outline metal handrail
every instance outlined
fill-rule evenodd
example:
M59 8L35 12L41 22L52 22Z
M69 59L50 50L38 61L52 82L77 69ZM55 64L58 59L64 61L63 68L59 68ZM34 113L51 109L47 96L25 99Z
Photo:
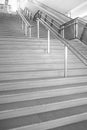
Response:
M57 25L53 23L53 25L59 29L59 30L63 30L63 29L68 27L69 26L76 24L77 24L76 20L78 20L82 23L81 24L83 24L84 26L86 29L87 27L85 27L85 25L83 23L84 22L80 20L82 19L79 19L79 17L76 18L71 20L66 23L65 23L61 25L60 26L60 28L56 26ZM52 18L52 17L48 15L46 16L54 20L55 22L60 24L59 20L58 21ZM42 14L46 15L45 14L45 13L42 12ZM74 23L70 23L73 21ZM47 20L50 22L48 19ZM43 18L45 18L44 16ZM75 21L76 22L74 22L74 21Z
M45 12L47 13L45 14L51 15L55 20L59 20L58 17L49 11L37 4L36 5L36 1L32 0L31 2L35 4L35 6L39 7L39 8ZM66 21L61 20L60 19L60 23L64 24L63 23Z
M76 18L71 20L61 25L62 26L66 26L73 23L70 22L73 22L77 20L78 18L79 17Z
M57 25L53 23L54 26L60 30L60 29ZM46 22L47 20L51 25L51 23L47 18ZM40 17L43 18L44 19L44 17ZM56 20L55 22L57 23ZM44 21L45 21L46 20L44 20Z
M40 18L36 19L38 20L49 30L55 35L57 39L61 41L64 45L68 47L71 52L77 57L86 65L87 65L87 58L86 58L78 51L71 45L70 45L68 41L61 36L61 34L60 34L55 30L53 29L55 28L51 28L53 27L48 24L47 25L47 21L46 23L42 18L38 19ZM24 19L25 22L29 24L27 25L30 25L27 20ZM23 16L22 18L24 18ZM21 14L21 16L22 16L22 15Z
M58 14L59 14L69 19L73 19L64 14L58 11L57 11L54 9L50 7L49 7L46 5L36 0L34 1L35 0L31 0L36 4L37 2L38 5L51 10L57 13Z
M55 35L57 39L61 41L64 45L68 47L71 52L78 58L86 65L87 65L87 58L86 58L78 51L71 45L70 45L68 41L61 36L62 35L58 33L50 26L44 21L42 20L44 19L38 19L43 25Z
M65 23L59 26L61 27L59 28L55 25L57 24L52 24L60 30L64 30L63 29L68 27L69 26L76 24L77 24L76 20L79 20L81 23L81 25L82 23L86 29L87 27L85 27L84 23L86 22L83 23L84 22L80 20L82 19L78 19L80 18L78 17L74 19L72 19L66 23ZM54 18L52 18L52 17L48 15L46 16L54 20L55 22L60 24L60 23L59 19L58 21ZM70 23L73 21L74 23ZM50 22L48 19L47 20ZM44 14L45 14L45 13L44 12ZM45 18L45 17L44 16L44 18ZM74 22L74 21L75 21L76 22Z
M21 12L21 10L19 10L18 13L22 20L22 31L24 29L26 37L28 34L28 28L29 30L29 36L31 39L31 27L32 27L34 26L30 24L28 20L27 22L27 20ZM24 26L25 26L25 27L24 28Z
M83 21L81 21L81 19L79 19L79 17L76 18L71 20L72 20L67 22L67 23L61 25L61 29L63 26L64 28L68 26L72 25L76 23L76 20L80 21L82 25L84 25L84 28L86 23L85 22L83 23ZM73 21L74 23L69 23ZM75 22L74 21L75 21ZM85 23L85 24L84 23ZM86 27L87 28L87 27Z
M48 13L46 11L46 13L39 10L36 12L42 12L42 15L48 15L46 16L52 19L57 23L58 23L60 27L61 24L61 21L57 18L56 18ZM44 18L45 18L45 17L44 16Z
M31 27L31 25L22 14L22 13L19 12L21 11L18 12L24 23L29 27Z
M77 23L70 23L70 24L63 26L62 25L60 30L62 30L68 27L69 26L76 24Z
M58 18L56 19L50 15L48 13L48 16L46 12L45 14L44 12L45 16L46 14L47 16L48 17L52 19L57 23L60 25L61 25L61 22Z
M59 28L60 24L58 27L55 23L53 23L56 22L58 25L58 21L55 20L48 15L46 14L47 15L46 22L50 22L49 23L51 27L51 21L48 19L48 17L52 20L54 21L52 24L54 24L52 26L56 27L60 32L60 26ZM44 18L43 19L45 22L45 17L43 16L43 12L42 15L40 18ZM39 10L38 12L40 12ZM44 14L45 14L45 13L44 12Z
M51 17L51 19L53 19L58 23L61 25L61 21L62 23L64 22L60 20L59 17L55 17L50 14L48 13L50 12L46 13L48 12L45 13L44 11L44 14L49 14L47 15Z
M87 65L87 58L86 58L78 51L71 45L69 45L68 41L62 37L63 36L59 34L58 31L49 24L43 19L41 18L43 17L41 17L37 19L37 35L39 39L39 20L48 30L48 51L46 52L50 53L50 31L55 35L57 39L61 41L61 44L62 42L65 46L65 54L64 58L65 56L64 60L65 58L64 63L64 77L67 77L67 68L68 70L67 66L67 62L68 64L67 59L67 49L69 48L70 51L77 57L86 65ZM22 14L20 12L20 17L21 15L25 23L29 23L28 22ZM27 30L26 32L27 28L25 24L25 33L27 36ZM31 27L30 29L30 38L31 36Z

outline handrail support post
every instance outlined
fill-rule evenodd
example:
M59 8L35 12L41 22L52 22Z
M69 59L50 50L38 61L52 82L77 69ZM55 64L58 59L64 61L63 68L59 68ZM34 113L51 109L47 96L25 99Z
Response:
M22 21L22 31L24 29L23 20Z
M29 25L29 36L31 39L31 27Z
M64 34L64 25L63 27L62 33L63 39L65 37Z
M48 30L48 55L50 52L50 30Z
M68 64L68 48L65 44L64 46L64 77L67 77ZM65 36L64 31L64 27L63 25L63 30L62 35L64 39Z
M40 35L39 32L39 25L40 23L38 18L37 23L37 34L38 40L40 36L38 35Z
M67 77L67 71L68 63L67 65L68 61L68 48L69 47L65 46L65 50L64 63L64 77Z
M74 38L78 38L78 19L75 19L74 24Z
M76 38L78 38L78 19L76 19Z
M27 37L27 24L25 24L25 34Z

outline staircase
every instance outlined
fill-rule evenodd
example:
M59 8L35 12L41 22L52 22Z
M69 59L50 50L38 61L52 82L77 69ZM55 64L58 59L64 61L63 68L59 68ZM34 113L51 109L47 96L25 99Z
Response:
M64 45L59 41L55 39L51 38L51 51L49 55L47 52L47 38L43 39L44 33L42 25L40 29L42 35L40 39L34 38L36 37L31 38L25 37L23 32L21 29L21 25L19 19L17 15L13 15L5 14L5 16L1 15L0 18L0 57L0 130L47 130L57 128L57 130L63 126L74 123L82 121L87 120L87 67L75 56L68 50L68 77L64 79ZM35 36L35 32L32 32L33 36Z
M21 26L20 22L17 21L19 21L19 17L17 15L4 13L0 13L0 38L5 38L3 37L7 38L5 37L11 37L9 38L13 37L17 38L22 37L20 38L24 37L23 31L21 30Z

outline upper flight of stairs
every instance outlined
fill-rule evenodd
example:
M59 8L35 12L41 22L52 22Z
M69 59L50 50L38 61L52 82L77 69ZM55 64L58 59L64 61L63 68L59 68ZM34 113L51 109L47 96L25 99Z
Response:
M0 130L47 130L59 127L62 129L61 126L85 120L87 120L87 67L75 56L68 50L68 77L64 79L64 45L59 41L55 39L51 39L51 51L49 55L47 52L47 40L42 38L41 39L25 37L23 32L21 29L21 25L18 16L9 15L5 15L2 20L1 17L2 22L0 28L1 28L0 33ZM35 32L32 32L33 36L36 36ZM43 30L40 35L43 37Z
M80 52L83 57L85 57L86 63L87 61L87 45L82 42L78 39L76 39L68 41L70 45L72 45L76 50Z
M17 37L15 38L20 37L22 37L20 38L24 37L23 31L21 30L21 26L20 22L17 21L19 21L19 17L16 15L12 14L0 13L0 38L5 37Z

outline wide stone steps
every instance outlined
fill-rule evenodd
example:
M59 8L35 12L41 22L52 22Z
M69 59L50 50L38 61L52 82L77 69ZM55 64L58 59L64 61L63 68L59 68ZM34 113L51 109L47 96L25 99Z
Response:
M81 40L76 39L75 40L67 41L78 51L87 59L87 45L80 41Z
M62 43L61 45L59 40L58 42L54 39L55 40L51 40L52 45L51 46L51 50L50 54L47 54L47 49L46 45L47 40L43 40L42 38L42 44L40 44L41 40L40 38L40 42L38 39L34 39L34 41L31 39L26 39L25 43L24 40L25 39L16 39L16 41L12 38L8 40L8 38L7 37L8 42L6 42L6 37L4 41L3 37L1 40L0 63L1 68L0 75L0 80L1 82L8 81L22 80L29 79L29 80L49 78L59 77L63 77L64 75L64 47ZM87 74L87 67L81 63L81 61L69 51L68 52L68 76L72 76L85 75ZM18 69L18 66L16 70L16 65L20 66L22 65L24 69L22 71L22 68ZM26 64L28 67L28 65L30 66L25 69ZM6 70L5 66L9 66ZM52 68L52 64L54 64L54 65ZM58 45L58 49L57 47ZM45 50L44 48L45 46ZM51 67L50 65L51 63Z
M23 71L21 72L28 71L39 71L44 70L42 71L47 70L53 70L64 69L64 63L60 63L56 62L52 63L54 62L50 63L52 62L48 63L45 63L47 64L43 63L38 65L39 64L28 64L20 65L22 64L18 65L13 65L15 66L11 65L0 65L0 70L1 74L3 72L16 72L14 71L18 72ZM82 64L80 63L81 64L77 63L73 63L75 64L69 63L68 68L69 69L77 68L78 69L87 68L87 67L83 65L83 62Z
M28 82L27 87L23 86L23 82L22 80L17 86L17 82L13 83L9 82L10 83L5 83L1 84L0 82L1 87L0 88L0 128L2 128L2 130L11 129L23 129L23 130L27 129L31 130L34 129L45 130L61 126L72 123L81 121L86 119L87 111L87 77L85 76L83 77L79 77L63 78L46 80L40 81L40 80L32 82L32 86L28 83L31 81L27 81ZM26 82L26 81L24 81L24 86ZM20 83L21 83L22 86L20 86ZM12 89L12 85L14 86ZM46 82L46 84L43 83ZM2 86L2 91L1 89ZM62 123L59 122L61 121Z
M79 93L86 93L87 91L87 83L84 83L79 86L79 84L68 85L62 86L54 86L42 88L24 89L16 90L0 91L1 94L0 99L0 104L7 103L9 103L23 101L33 100L40 99L54 97L58 96L67 95ZM86 94L82 94L84 95Z
M24 37L24 32L21 28L21 23L20 25L19 19L17 15L8 15L10 14L2 15L0 13L0 38L9 37L14 37L12 36L19 37Z
M45 89L45 87L50 87L48 88L55 86L62 86L66 85L66 87L69 83L69 85L74 84L78 84L78 85L83 84L85 84L87 81L87 76L81 76L83 77L79 76L81 77L73 77L61 78L57 78L57 77L50 79L52 78L45 79L33 80L33 83L32 80L21 80L17 81L19 82L15 81L10 82L12 81L3 82L5 83L0 82L0 91L10 90L14 90L27 89L40 88L38 89L43 88ZM46 81L46 85L45 83ZM79 81L79 84L78 83Z
M3 55L1 53L0 59L1 63L3 63L7 61L7 62L12 62L16 61L14 62L19 61L19 62L26 61L24 62L32 61L30 62L34 61L33 62L35 61L36 64L36 61L39 62L41 61L42 62L43 61L44 62L48 60L49 61L56 61L54 60L59 61L61 61L59 62L64 61L64 55L61 54L61 55L54 56L50 55L43 55L41 56L37 55L39 56L35 56L28 54L23 54L22 52L22 55L20 51L20 54L16 54L15 56L15 54L11 55L13 53L9 53L9 56L8 54L6 55L7 54ZM82 63L78 60L80 59L75 58L77 57L69 56L68 58L68 62L77 62ZM31 51L32 53L34 52L32 51ZM7 60L8 57L8 61Z
M8 47L13 47L17 45L19 47L29 47L33 46L32 47L34 46L37 47L35 46L39 47L37 46L43 47L44 46L48 46L48 44L47 39L45 39L39 38L41 39L33 38L35 39L30 38L26 38L22 37L23 38L19 37L20 38L12 37L2 37L4 38L0 38L0 46L1 44L3 48L4 45L6 48L6 45L11 45ZM53 40L50 41L51 45L50 43L51 47L56 47L61 49L65 47L63 46L65 45L61 44L62 43L58 40L53 39Z
M25 45L20 44L19 46L15 44L15 45L9 46L9 44L6 45L1 45L1 50L5 50L6 49L6 50L10 50L10 49L16 50L17 49L19 50L22 49L23 50L23 49L26 50L29 49L30 50L30 49L37 49L38 50L38 48L43 50L43 49L47 49L47 45L42 45L42 44L40 44L38 45L38 44L37 45L34 45L32 43L29 43L27 45L25 44ZM64 47L62 47L57 45L56 46L54 45L50 47L50 49L55 49L55 50L64 50ZM31 45L28 45L31 44ZM3 43L2 43L3 44ZM21 45L21 46L20 45ZM58 47L57 46L58 46Z
M30 80L37 79L52 78L59 77L57 78L65 76L64 75L64 69L58 69L60 70L56 69L58 70L46 70L42 71L44 70L34 71L20 72L22 71L18 72L5 72L7 73L4 72L0 73L0 81L10 81L13 80L11 81L16 80L21 80L28 79L26 80L32 79ZM82 68L77 69L79 68L75 69L68 69L67 75L70 76L76 76L83 75L87 75L87 68L81 69Z
M71 107L83 105L87 104L87 93L81 93L79 94L73 94L69 95L57 96L48 98L40 99L30 100L20 101L9 103L4 104L0 104L0 120L4 119L13 118L17 117L22 116L30 115L38 113L47 112L51 111L58 110Z
M52 39L53 37L51 33L51 50L49 54L47 52L47 30L40 24L40 39L35 38L37 36L37 30L36 23L33 24L35 25L32 29L32 35L34 38L24 37L24 32L21 28L21 20L18 23L19 17L15 15L5 15L5 17L2 15L0 18L1 19L0 24L0 36L1 34L0 41L0 130L46 130L76 122L82 121L87 119L87 67L74 55L68 50L68 71L67 76L68 77L64 78L64 45L60 41L56 39Z
M29 58L25 59L23 58L19 60L20 59L14 59L10 58L9 60L9 57L7 61L7 58L3 58L2 60L1 58L1 64L0 62L1 66L3 64L4 65L5 64L9 65L7 64L17 64L15 65L20 64L26 65L24 64L30 64L31 61L31 64L35 63L33 64L37 63L35 64L42 63L44 64L45 63L50 63L55 62L64 63L64 59L56 59L58 60L54 59L49 58L51 59L47 58L48 59L33 59L35 58L31 59L27 59ZM71 60L68 62L73 63L82 63L80 62L79 62L74 59L73 61Z
M72 123L78 122L84 120L86 120L87 118L87 105L81 105L83 106L78 106L69 108L65 108L65 109L58 110L47 112L35 114L28 116L29 115L19 117L13 118L2 120L0 122L0 128L6 130L4 129L8 129L15 130L13 129L20 130L39 130L37 129L41 130L45 130L61 126Z
M50 111L62 109L69 107L79 106L82 105L87 104L87 94L86 92L84 93L67 95L59 96L45 98L32 100L28 100L13 102L12 103L0 104L0 120L3 119L13 118L21 116L30 115L38 113Z

